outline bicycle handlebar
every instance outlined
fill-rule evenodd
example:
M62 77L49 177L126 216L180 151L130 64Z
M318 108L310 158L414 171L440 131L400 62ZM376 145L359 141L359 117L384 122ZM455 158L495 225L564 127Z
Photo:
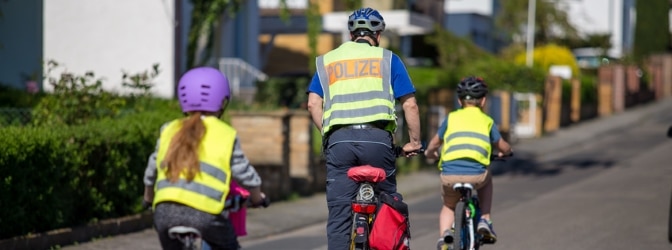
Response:
M403 147L399 146L395 146L393 150L395 155L395 157L405 156L406 152L404 152ZM423 154L425 150L425 146L423 142L423 146L419 149L408 153L412 153Z
M268 208L266 207L270 206L270 198L267 196L265 196L262 200L262 202L258 204L254 204L251 200L252 199L248 199L248 207L255 208L261 207Z
M493 161L506 161L506 158L512 157L515 154L512 152L510 153L505 155L501 157L498 156L494 154L491 154L490 160Z
M252 200L248 197L244 198L239 196L232 198L233 200L231 204L227 204L227 205L224 210L229 209L235 209L239 208L243 206L243 203L246 207L253 208L266 207L270 206L270 198L266 196L262 199L261 203L256 204L252 202Z

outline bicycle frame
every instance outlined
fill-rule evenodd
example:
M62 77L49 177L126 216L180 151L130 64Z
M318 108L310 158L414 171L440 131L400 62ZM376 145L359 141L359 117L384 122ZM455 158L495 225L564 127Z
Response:
M481 215L477 196L473 194L474 186L469 183L457 183L453 185L453 189L459 192L461 196L455 208L454 235L453 246L453 250L478 250L482 244L492 244L495 242L487 242L483 240L483 236L477 233L477 228L476 226ZM502 161L505 159L491 155L491 161ZM513 156L513 152L509 154L503 157L509 157Z
M348 172L348 177L358 183L358 192L351 204L352 218L352 222L350 250L369 250L368 239L374 215L377 211L378 195L375 188L376 184L385 180L386 174L384 170L366 165L351 168Z
M455 209L455 220L453 250L476 250L484 243L480 234L478 234L476 229L477 221L480 217L480 209L477 197L472 194L474 187L468 183L457 183L453 185L453 189L460 192L461 196Z

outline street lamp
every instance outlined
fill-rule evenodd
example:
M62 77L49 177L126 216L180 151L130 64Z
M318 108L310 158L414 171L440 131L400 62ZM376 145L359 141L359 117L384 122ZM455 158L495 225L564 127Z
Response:
M529 0L528 7L528 11L527 34L527 45L526 64L529 68L533 66L533 60L534 38L535 17L536 7L536 0Z

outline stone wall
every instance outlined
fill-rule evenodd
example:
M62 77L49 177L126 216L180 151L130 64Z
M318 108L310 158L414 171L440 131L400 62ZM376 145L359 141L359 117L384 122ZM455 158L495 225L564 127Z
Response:
M263 182L262 190L274 200L283 199L294 193L303 194L309 194L315 191L316 165L312 148L312 132L313 126L308 111L285 111L270 112L235 112L231 114L231 124L238 132L238 136L242 147L251 163L261 175Z

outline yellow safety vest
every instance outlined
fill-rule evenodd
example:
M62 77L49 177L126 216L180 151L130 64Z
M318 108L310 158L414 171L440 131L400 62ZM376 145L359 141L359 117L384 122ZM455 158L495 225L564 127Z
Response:
M494 123L491 117L485 114L478 107L468 107L451 112L448 117L447 130L443 137L443 142L441 162L463 159L470 159L480 163L487 167L490 163L491 147L490 132Z
M395 102L391 82L391 65L392 51L362 43L346 42L337 48L324 55L317 58L316 62L318 76L324 93L323 104L323 136L335 125L361 124L377 121L390 121L386 130L393 132L396 128Z
M180 179L175 183L171 183L166 177L165 169L160 167L164 159L173 137L182 127L182 120L174 120L161 131L159 149L157 155L157 178L155 186L155 195L153 206L161 202L174 202L183 204L198 210L212 214L219 214L224 210L225 200L228 195L231 175L231 168L230 164L236 136L236 131L227 124L214 117L202 117L206 131L201 141L199 151L200 171L191 182L187 182L185 173L180 175Z

